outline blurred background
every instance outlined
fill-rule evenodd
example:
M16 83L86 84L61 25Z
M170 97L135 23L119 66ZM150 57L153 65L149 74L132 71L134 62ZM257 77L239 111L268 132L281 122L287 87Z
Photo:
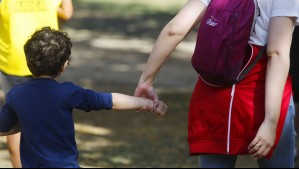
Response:
M80 153L80 164L84 167L150 167L197 168L199 162L198 157L192 157L188 155L187 132L187 120L188 104L197 76L190 63L192 54L195 46L196 32L194 31L180 44L162 69L155 82L160 98L169 105L168 115L163 118L157 118L152 114L148 114L129 111L103 111L86 113L79 111L74 112L77 142ZM175 15L186 0L74 0L75 10L74 17L66 23L61 22L62 30L68 32L74 44L72 54L71 64L59 81L71 81L86 88L106 92L118 92L133 95L140 76L157 36L167 22ZM11 167L4 138L0 138L0 168ZM256 166L255 161L248 156L240 156L237 163L237 167L247 168Z

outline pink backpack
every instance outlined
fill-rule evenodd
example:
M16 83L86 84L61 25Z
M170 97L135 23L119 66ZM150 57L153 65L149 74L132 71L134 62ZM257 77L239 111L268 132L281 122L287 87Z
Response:
M244 56L249 45L248 43L253 26L253 24L257 14L256 0L211 0L211 1L207 8L204 16L199 28L196 46L192 59L192 65L203 81L212 86L228 86L236 83L243 79L265 51L266 48L263 49L253 63L249 65L247 63L251 60L248 56Z

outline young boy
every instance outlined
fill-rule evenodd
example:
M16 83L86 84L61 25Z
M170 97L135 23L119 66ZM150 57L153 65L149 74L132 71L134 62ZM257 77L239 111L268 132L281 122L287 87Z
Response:
M35 32L27 42L24 47L26 57L28 66L35 78L25 83L16 86L10 90L6 97L6 102L0 113L0 131L2 135L14 133L19 130L13 126L20 125L21 133L21 148L20 148L22 164L24 168L55 167L66 167L70 168L79 167L78 160L78 152L75 139L75 132L72 111L75 108L88 112L93 110L110 109L122 110L127 109L146 111L155 111L157 115L163 116L167 111L167 107L161 100L157 106L154 105L153 101L136 97L115 93L100 93L90 90L84 89L69 82L63 83L59 83L56 81L67 66L70 59L72 43L66 33L57 31L48 27L46 27Z
M34 33L36 29L39 29L45 26L49 26L58 30L61 25L61 21L66 22L73 16L74 9L72 0L2 0L0 3L0 72L1 87L5 95L14 86L27 81L33 77L27 66L26 59L23 48L30 35ZM21 168L20 153L19 154L20 144L20 135L19 133L15 135L11 135L7 137L7 146L12 164L12 168Z

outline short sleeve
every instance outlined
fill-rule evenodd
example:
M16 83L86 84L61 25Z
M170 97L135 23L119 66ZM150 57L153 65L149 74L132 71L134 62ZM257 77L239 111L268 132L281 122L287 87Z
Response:
M209 4L211 0L201 0L201 2L205 4L207 7L208 5Z
M291 17L295 17L296 19L296 25L298 25L299 23L299 1L297 0L273 0L272 10L271 17L284 16Z
M2 107L0 113L0 132L7 132L11 130L16 124L18 121L18 119L15 112L13 111L7 103L5 103Z

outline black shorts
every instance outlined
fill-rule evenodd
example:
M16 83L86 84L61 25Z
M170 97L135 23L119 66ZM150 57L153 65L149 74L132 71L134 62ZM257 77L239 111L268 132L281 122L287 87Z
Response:
M33 78L33 76L16 76L7 74L1 71L0 70L1 77L0 82L1 80L1 86L5 94L13 87L16 85L23 83Z

